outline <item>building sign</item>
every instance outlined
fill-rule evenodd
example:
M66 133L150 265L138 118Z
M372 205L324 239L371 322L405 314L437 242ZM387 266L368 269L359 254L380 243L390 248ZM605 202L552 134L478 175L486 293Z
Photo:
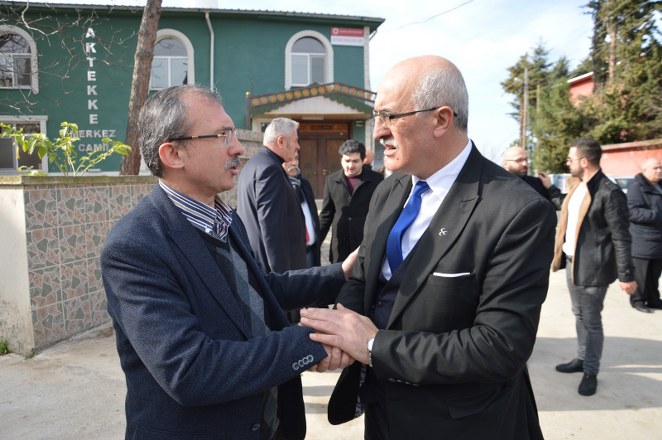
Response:
M334 45L357 46L361 46L361 47L365 45L365 32L363 28L345 28L331 27L331 43Z
M85 88L87 97L86 108L88 113L87 122L87 127L83 124L79 124L78 136L82 141L77 147L80 152L87 152L102 149L107 150L109 147L102 142L103 137L116 138L116 129L104 128L99 128L99 109L100 101L97 89L98 85L98 79L95 64L97 57L97 49L96 36L93 28L89 27L86 32L85 37L85 52L87 63L86 81L83 86Z

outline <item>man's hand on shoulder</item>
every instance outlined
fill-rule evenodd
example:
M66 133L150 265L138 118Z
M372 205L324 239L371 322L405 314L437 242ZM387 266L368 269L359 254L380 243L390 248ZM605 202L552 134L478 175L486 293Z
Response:
M545 188L548 189L552 186L551 178L550 177L547 173L541 172L540 172L538 176L542 183Z

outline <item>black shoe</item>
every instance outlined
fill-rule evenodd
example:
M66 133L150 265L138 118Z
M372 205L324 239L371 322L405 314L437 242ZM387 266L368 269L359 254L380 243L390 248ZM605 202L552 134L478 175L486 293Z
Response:
M597 387L597 375L590 373L585 373L579 385L578 390L578 394L585 396L590 396L596 393Z
M638 311L644 313L653 313L653 310L644 306L645 305L636 304L638 305L634 305L633 308Z
M557 372L568 373L583 372L583 360L577 358L567 363L559 364L555 367Z

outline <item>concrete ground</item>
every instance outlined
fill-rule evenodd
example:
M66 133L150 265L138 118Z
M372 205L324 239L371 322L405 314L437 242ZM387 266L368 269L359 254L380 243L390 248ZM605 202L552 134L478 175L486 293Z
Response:
M652 314L643 314L630 308L626 296L614 284L609 290L605 303L604 318L606 339L597 395L582 397L576 392L581 375L556 373L553 365L574 358L576 344L574 324L563 272L551 274L549 295L543 309L537 344L530 360L529 366L544 434L547 440L617 440L624 439L645 440L662 438L662 311ZM0 439L63 439L119 439L123 437L125 384L115 349L112 327L106 325L47 349L30 359L12 354L0 357ZM362 419L341 426L330 426L326 419L326 404L339 373L306 373L303 377L308 425L308 438L316 440L362 439Z

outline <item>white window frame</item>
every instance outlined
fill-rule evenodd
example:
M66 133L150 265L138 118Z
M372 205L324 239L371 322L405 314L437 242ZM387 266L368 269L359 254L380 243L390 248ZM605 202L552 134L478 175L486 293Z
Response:
M46 134L48 116L27 116L23 117L19 116L8 116L0 115L0 123L11 125L20 124L39 124L40 132ZM16 155L16 150L14 150L13 159L13 168L0 168L0 175L14 175L19 174L18 167L18 159ZM41 171L48 173L48 158L46 154L41 160Z
M310 83L305 85L299 84L294 84L292 78L292 48L299 39L306 37L311 37L316 39L321 42L324 47L326 52L325 75L323 83L330 83L334 82L334 57L333 48L330 42L325 36L318 32L310 30L306 30L296 33L291 37L286 45L285 52L285 89L289 91L292 87L305 86L311 85ZM309 71L309 81L310 79L310 70ZM310 61L308 64L310 69Z
M194 48L187 36L181 32L174 29L159 29L157 33L155 44L159 41L166 38L172 38L181 42L185 48L187 55L187 84L195 84L194 52ZM168 61L168 85L172 85L170 82L170 64ZM149 91L160 90L159 89L152 88L151 81L151 74L150 76L150 82ZM158 57L161 58L171 58L169 57Z
M30 55L29 53L31 64L31 85L17 85L14 79L14 85L10 87L4 87L0 86L0 89L30 89L35 93L39 93L38 69L37 58L38 60L37 51L37 47L35 42L31 36L24 30L18 27L10 25L0 25L0 35L11 34L17 34L26 40L30 47Z

